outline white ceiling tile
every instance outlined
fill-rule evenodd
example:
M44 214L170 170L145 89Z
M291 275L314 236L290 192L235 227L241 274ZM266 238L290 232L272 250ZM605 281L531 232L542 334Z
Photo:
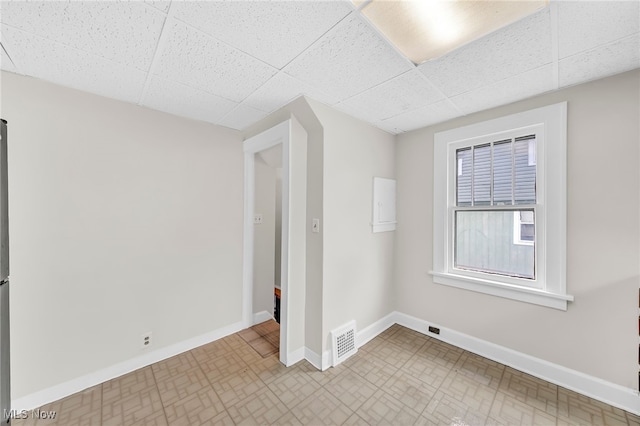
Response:
M7 55L0 45L0 69L7 71L13 72L17 72L17 71L13 63Z
M276 69L219 41L197 30L177 21L169 20L167 24L167 40L161 51L156 69L158 75L164 79L178 81L188 85L237 102L241 101L262 85L278 71Z
M145 3L165 13L167 13L169 9L171 2L171 0L144 0Z
M412 64L398 53L374 30L360 16L354 15L344 20L285 68L285 72L309 84L313 85L342 100L352 96L414 68Z
M399 132L405 131L409 131L424 127L451 119L461 115L448 101L442 101L431 105L403 113L399 115L382 121L383 124L399 130Z
M61 85L137 104L145 82L145 73L134 68L127 67L80 50L69 47L35 35L2 25L3 44L6 43L8 51L21 73L46 80Z
M640 2L636 1L558 1L558 13L559 27L558 31L559 45L559 55L561 59L592 48L615 41L640 31Z
M182 84L161 79L157 77L152 77L144 97L143 105L158 110L181 116L214 123L239 104L216 96L190 87Z
M451 100L464 114L468 114L479 111L507 104L543 93L554 89L553 65L546 65L544 66L507 79L451 98Z
M387 132L395 135L399 134L404 133L404 131L396 127L389 124L390 123L378 122L373 122L371 124L378 128Z
M552 62L551 26L549 8L545 9L513 24L501 29L444 56L438 59L424 63L418 67L433 83L443 91L446 96L455 96L522 73Z
M594 49L574 55L564 59L559 62L559 81L561 87L578 84L586 81L593 80L640 67L640 33L636 34Z
M287 104L301 95L305 95L324 103L331 104L337 102L337 99L324 93L321 91L284 73L279 73L269 80L261 87L249 96L243 103L266 112L271 112Z
M238 130L242 130L255 123L267 116L267 113L251 107L247 105L242 104L228 114L221 120L217 123L223 126Z
M431 86L418 71L413 70L372 88L342 102L345 106L361 111L369 120L374 121L382 120L399 114L403 112L429 105L443 99L443 95Z
M115 2L107 1L85 2L34 2L15 1L3 3L2 23L93 54L136 68L147 71L151 63L162 27L166 16L159 11L140 2Z
M231 45L279 69L284 66L338 22L353 10L352 2L343 0L335 1L263 1L199 2L175 2L172 6L174 16Z
M369 116L368 112L352 106L343 102L333 105L334 108L347 114L355 118L361 119L361 120L370 122L371 120Z

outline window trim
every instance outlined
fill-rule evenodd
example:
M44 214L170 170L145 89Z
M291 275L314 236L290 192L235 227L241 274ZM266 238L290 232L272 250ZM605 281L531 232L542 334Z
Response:
M434 192L433 269L430 273L436 283L564 310L567 310L567 301L573 301L573 296L566 294L566 175L567 103L563 102L438 133L434 137ZM536 285L520 286L516 281L497 275L477 273L469 274L453 268L453 232L452 205L455 201L456 148L465 145L477 145L485 141L496 140L506 133L522 131L536 126L536 161L538 170L536 178L536 260L537 264Z

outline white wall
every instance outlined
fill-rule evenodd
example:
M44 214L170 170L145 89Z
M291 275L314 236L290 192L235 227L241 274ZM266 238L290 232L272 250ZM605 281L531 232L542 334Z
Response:
M640 266L639 233L640 158L639 117L640 71L635 71L570 88L398 136L397 146L398 214L395 281L398 293L396 310L490 342L633 389L638 389L638 331L636 323ZM567 100L568 104L568 216L567 290L576 297L566 312L435 284L427 273L432 268L433 184L433 135L437 132Z
M304 346L319 356L322 352L321 342L322 338L322 298L323 272L322 268L323 244L322 225L320 233L311 233L311 218L318 218L323 222L323 155L323 129L313 111L305 98L299 97L291 103L270 115L243 132L245 139L256 135L288 119L293 119L303 128L298 128L297 134L306 133L306 180L306 220L305 227L300 229L306 229L306 260L304 264L306 272L306 286L304 292L304 299L295 301L297 308L302 310L305 318L296 324L303 327ZM305 235L303 230L301 235Z
M395 140L393 136L370 125L317 102L308 101L324 127L324 148L323 209L324 213L323 294L323 350L330 348L330 331L352 320L356 320L357 328L361 330L379 320L394 310L393 257L395 232L371 233L373 177L395 178Z
M20 76L2 72L2 114L9 124L9 186L11 254L12 397L21 397L141 355L141 333L153 331L153 349L165 347L241 321L243 180L243 153L239 132L185 119Z

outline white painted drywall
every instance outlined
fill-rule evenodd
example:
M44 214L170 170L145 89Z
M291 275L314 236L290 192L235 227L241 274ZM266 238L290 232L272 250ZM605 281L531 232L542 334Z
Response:
M2 72L2 114L9 124L9 186L11 254L12 397L18 398L141 355L141 333L152 331L155 350L241 321L243 194L243 157L240 133L25 77Z
M291 117L291 138L289 154L289 224L288 245L289 253L287 294L283 298L281 303L288 303L287 309L289 313L287 326L288 340L288 353L305 348L305 310L306 288L306 244L307 236L306 232L307 214L307 134L305 130L295 117Z
M330 331L354 319L359 330L369 326L394 310L393 258L395 232L373 233L371 228L373 177L395 178L395 139L392 135L322 104L309 100L311 106L322 124L324 131L324 176L323 180L324 222L322 230L324 236L323 267L323 351L330 347Z
M245 139L258 134L286 120L293 118L302 126L307 135L306 176L306 261L305 265L306 275L306 286L303 300L293 300L292 303L304 307L304 317L300 322L304 328L304 337L305 347L318 355L322 354L322 297L323 271L322 267L323 243L322 225L320 233L311 233L311 218L320 218L321 225L323 221L323 129L305 97L300 97L289 104L252 126L243 133Z
M638 331L636 323L640 266L639 233L640 162L639 117L640 72L635 71L581 85L401 135L397 139L398 218L395 280L398 294L397 311L434 322L445 327L537 357L633 389L638 389ZM427 273L432 267L433 134L437 132L554 103L568 100L568 176L567 291L576 297L566 312L435 284Z

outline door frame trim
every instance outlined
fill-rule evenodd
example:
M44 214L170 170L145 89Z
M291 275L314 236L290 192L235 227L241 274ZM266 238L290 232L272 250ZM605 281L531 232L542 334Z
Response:
M293 354L289 354L288 337L289 309L288 310L289 236L290 223L289 219L290 181L290 162L291 120L289 119L255 136L248 138L243 142L244 160L244 224L243 265L242 314L243 327L247 328L253 325L253 295L254 227L253 220L255 201L255 154L259 152L281 144L282 148L282 202L281 285L280 332L280 361L288 367L294 360Z

